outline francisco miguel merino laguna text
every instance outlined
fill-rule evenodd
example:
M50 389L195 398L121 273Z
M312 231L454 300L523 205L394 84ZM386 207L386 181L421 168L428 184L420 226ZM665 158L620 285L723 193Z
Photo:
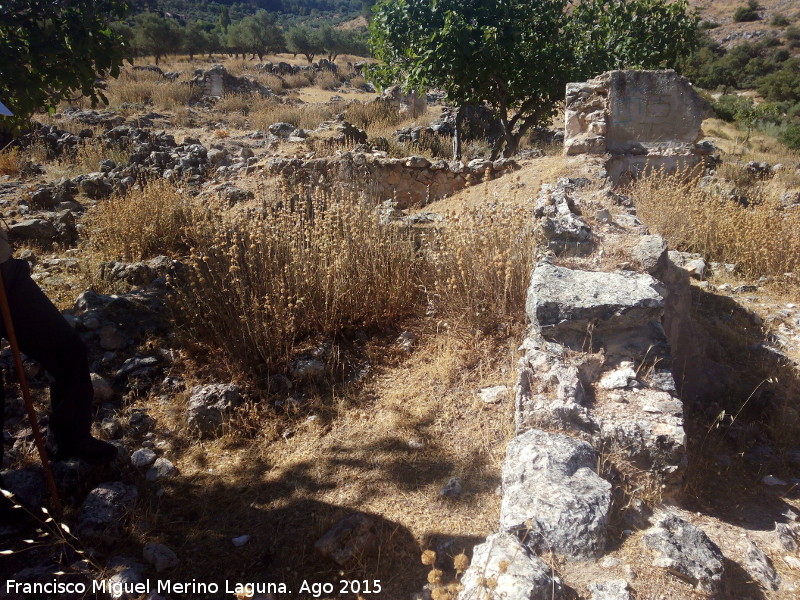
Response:
M251 597L258 593L270 593L285 594L290 593L284 583L268 582L245 583L225 581L222 586L214 582L201 582L194 579L190 581L157 580L153 583L150 579L137 583L105 580L93 581L90 586L83 582L71 582L54 579L49 582L36 583L20 582L12 579L6 581L5 594L84 594L91 589L95 593L107 593L117 598L124 594L146 594L151 592L171 594L215 594L223 591L228 594L238 594L245 597Z

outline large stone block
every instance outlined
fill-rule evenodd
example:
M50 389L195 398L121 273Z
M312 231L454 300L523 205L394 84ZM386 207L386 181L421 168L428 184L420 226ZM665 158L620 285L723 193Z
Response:
M596 474L597 454L588 443L565 435L533 429L513 439L508 445L503 470L503 496L500 521L502 530L516 532L526 546L536 551L552 551L575 559L594 558L602 554L606 544L607 526L611 503L611 484Z
M471 564L461 580L463 590L459 593L458 600L556 600L566 597L566 590L549 565L533 554L514 536L506 533L498 533L489 536L484 543L475 547Z
M533 270L526 305L527 315L533 325L544 338L569 345L590 346L589 342L601 343L604 335L645 327L661 318L664 308L665 288L652 276L628 272L606 273L573 270L543 262Z
M608 76L609 87L608 126L606 137L608 150L625 152L639 144L693 144L699 141L701 123L708 109L707 103L694 89L688 80L671 70L663 71L647 71L625 70L610 72Z

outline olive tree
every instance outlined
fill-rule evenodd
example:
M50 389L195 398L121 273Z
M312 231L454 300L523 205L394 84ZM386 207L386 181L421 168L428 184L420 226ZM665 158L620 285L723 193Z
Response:
M698 18L687 13L687 0L586 0L574 3L566 0L435 0L378 0L370 28L370 45L378 63L369 73L380 86L398 83L407 89L441 88L456 106L486 103L492 108L500 122L503 134L493 149L492 158L515 153L520 140L531 127L547 123L555 113L567 82L586 78L611 68L631 67L652 68L672 66L676 59L693 49ZM457 141L461 113L459 109L457 120Z
M109 23L120 20L126 11L126 2L115 0L3 0L0 11L0 99L15 115L13 119L4 119L0 124L0 130L16 130L25 124L34 111L43 108L53 110L60 101L81 94L91 99L93 104L106 100L102 92L103 83L97 80L98 74L117 77L126 51L122 36L109 27Z

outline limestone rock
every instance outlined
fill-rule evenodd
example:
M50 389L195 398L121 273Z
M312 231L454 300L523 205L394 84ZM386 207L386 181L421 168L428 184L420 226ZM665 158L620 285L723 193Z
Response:
M167 459L162 457L155 460L153 464L146 474L146 481L154 481L173 476L178 472L176 467Z
M144 545L143 550L143 556L144 560L153 565L157 573L176 567L179 563L178 558L174 551L165 545L159 543L151 542Z
M458 600L557 600L567 597L561 581L547 564L535 555L514 536L507 533L496 533L488 537L484 543L475 547L470 566L464 574L461 581L463 589L458 596Z
M496 404L506 399L508 395L508 388L504 385L499 385L497 386L491 386L480 390L479 394L480 400L486 404Z
M612 580L598 584L594 583L589 585L588 588L592 595L590 600L631 600L632 597L629 591L627 581L623 580Z
M221 427L234 408L240 405L243 401L238 386L229 384L213 384L209 385L200 385L192 388L187 411L187 424L201 437L209 437L218 433Z
M586 340L600 341L605 333L618 333L622 330L645 327L651 322L659 320L664 310L664 287L652 276L626 272L609 273L601 272L577 271L543 262L534 269L528 291L526 310L528 317L533 325L543 337L573 346L582 347Z
M568 179L562 178L554 185L543 185L535 207L536 231L548 248L558 256L580 256L591 252L593 239L591 228L578 213L575 202L574 193L574 187Z
M92 383L95 401L102 403L112 400L115 394L114 389L110 382L98 373L93 372L90 374Z
M20 221L10 226L8 230L9 237L11 241L19 241L43 243L49 243L58 240L58 230L51 222L45 219L37 218Z
M643 469L662 475L664 485L663 494L668 498L679 491L687 464L686 443L683 416L683 403L668 392L650 389L616 390L617 402L601 402L594 408L600 429L600 437L607 442L624 449L627 456Z
M788 552L795 552L798 550L800 539L800 523L794 523L786 524L784 523L775 523L775 532L779 547Z
M15 469L4 471L0 483L2 488L12 493L16 501L22 505L32 510L35 510L42 505L43 495L46 488L42 470L38 467L25 467L23 468Z
M138 494L136 487L122 482L104 482L90 492L82 505L77 519L76 534L79 538L88 541L115 539L119 534L125 518L133 508Z
M744 541L745 548L744 561L744 566L747 571L754 579L758 581L768 590L776 590L780 587L781 579L768 556L753 542L746 538Z
M343 566L358 558L364 554L372 551L376 546L379 540L377 524L374 519L363 513L354 513L342 519L338 522L314 544L315 549L324 556Z
M157 458L156 452L149 448L140 448L132 453L131 458L131 464L138 468L150 467Z
M719 594L723 591L724 569L724 557L719 549L702 530L674 515L668 514L659 519L654 527L646 531L642 539L643 545L656 552L657 558L653 561L654 566L664 568L689 582L702 592L710 594Z
M503 496L500 519L502 530L518 532L523 537L526 545L537 551L549 549L573 558L597 558L604 550L607 537L607 526L611 504L611 485L596 474L597 454L586 442L560 434L532 429L514 438L508 445L502 473Z
M653 275L657 273L666 266L667 256L667 246L666 242L661 236L656 234L643 236L631 252L631 258L639 264L646 273Z

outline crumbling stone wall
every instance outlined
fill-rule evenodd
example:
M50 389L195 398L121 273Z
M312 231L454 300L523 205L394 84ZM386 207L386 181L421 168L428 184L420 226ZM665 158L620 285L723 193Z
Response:
M586 154L609 155L606 167L610 177L615 181L627 175L635 175L648 168L664 168L668 170L693 167L702 163L710 154L713 148L708 144L698 143L701 137L701 123L708 110L708 105L695 91L689 81L673 71L636 71L629 70L608 72L586 82L568 83L566 90L565 127L565 151L567 155Z
M357 193L365 192L378 202L392 198L400 209L423 205L428 202L448 196L469 185L493 179L505 173L518 168L514 161L505 159L496 161L476 159L465 165L457 161L440 161L432 162L423 157L391 158L362 153L346 152L336 157L306 160L275 158L267 163L267 172L271 175L280 175L293 185L302 185L310 187L333 187Z
M665 241L657 235L645 235L628 251L627 269L609 272L557 265L558 261L602 251L601 240L581 216L583 180L562 179L555 185L544 185L534 210L535 226L546 254L533 269L525 308L531 327L522 344L515 394L516 437L508 444L502 475L502 500L499 531L474 549L474 561L464 576L459 600L486 598L570 598L561 579L551 571L541 573L540 555L551 551L569 561L597 561L608 551L609 525L616 509L634 527L647 525L646 508L633 502L624 509L614 507L614 491L609 472L600 469L601 457L614 454L658 483L663 501L679 497L688 463L683 404L676 390L671 336L681 327L679 312L689 287L688 279L669 258ZM672 568L686 577L695 576L701 590L717 593L723 576L721 556L706 554L699 560L688 559ZM695 550L707 548L705 534L677 518L674 529L691 530L678 543ZM497 585L489 592L485 579L496 572L520 574L512 577L497 577ZM701 564L719 565L698 576L694 574ZM621 598L629 598L626 581L620 580ZM632 225L630 236L638 236L641 230Z

